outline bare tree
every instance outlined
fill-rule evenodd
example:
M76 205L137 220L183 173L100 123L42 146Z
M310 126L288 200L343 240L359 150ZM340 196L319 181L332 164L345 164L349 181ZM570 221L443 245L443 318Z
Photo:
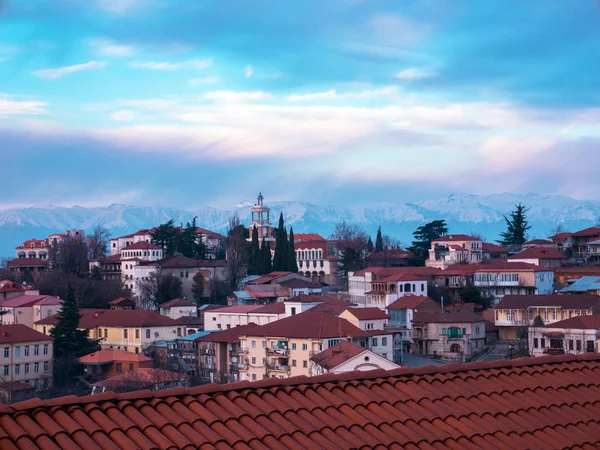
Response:
M49 263L52 268L64 274L72 274L76 275L88 272L89 268L88 250L86 242L81 236L66 236L59 242L54 242L49 250Z
M343 220L335 225L334 231L330 238L334 240L347 241L362 241L366 245L369 238L368 234L359 226L357 224L349 223Z
M471 230L469 234L471 236L484 242L486 241L486 239L483 233L477 231Z
M87 236L86 240L88 251L88 260L94 260L107 255L110 238L110 233L103 225L97 224L94 228L89 236Z
M387 235L383 235L382 238L384 249L396 249L401 248L402 244L399 240L391 236Z
M148 310L155 310L158 304L158 294L160 278L159 274L153 270L145 280L139 279L136 282L138 290L137 306L141 309Z
M226 243L227 267L230 291L236 290L238 286L239 281L245 276L247 269L248 256L249 246L247 241L248 233L247 229L241 224L237 212L234 216L230 217Z

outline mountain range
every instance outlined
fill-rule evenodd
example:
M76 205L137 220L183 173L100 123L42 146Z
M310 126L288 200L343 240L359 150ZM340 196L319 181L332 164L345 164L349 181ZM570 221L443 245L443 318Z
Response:
M561 196L543 196L536 194L497 194L486 196L463 194L453 194L446 197L410 203L379 203L374 199L373 204L360 206L333 206L294 201L270 202L272 222L276 225L279 214L283 211L287 226L293 225L295 233L309 232L318 233L326 237L333 231L335 224L343 220L357 224L374 236L378 225L387 234L407 245L412 241L412 232L420 225L436 219L446 219L451 233L476 233L493 242L505 228L504 215L508 215L517 203L521 203L529 207L528 216L531 227L529 238L545 238L559 225L573 231L591 226L598 222L600 217L600 201L577 200ZM116 204L105 207L64 207L45 205L0 210L0 256L14 257L14 247L31 238L44 238L50 234L68 229L81 229L90 230L98 224L103 224L115 236L126 234L174 219L177 224L189 221L196 215L198 225L222 233L226 233L229 217L237 212L243 224L249 222L252 202L243 201L229 209L220 209L207 206L194 210L188 210L158 206L132 206Z

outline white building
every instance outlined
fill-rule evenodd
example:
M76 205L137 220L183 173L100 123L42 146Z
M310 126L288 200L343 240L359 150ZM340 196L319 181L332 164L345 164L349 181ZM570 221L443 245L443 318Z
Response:
M400 368L400 366L385 358L371 351L343 339L337 344L315 355L310 358L310 376L315 376L322 375L326 373L343 373L357 371L363 371L380 369L389 370Z
M426 267L432 267L444 270L452 265L462 263L474 264L482 262L483 258L483 242L479 239L471 236L460 234L454 234L441 237L432 241L431 248L429 251L429 258L426 262Z
M195 303L179 298L177 298L164 303L159 305L159 313L164 316L168 317L172 319L178 319L182 317L190 317L188 316L197 317L197 306Z
M529 348L532 356L571 354L578 354L594 352L599 352L598 342L600 338L600 315L582 315L559 321L543 327L538 327L532 326L528 329L529 343Z
M285 306L283 302L279 302L265 305L236 305L227 307L208 310L204 312L204 329L207 331L228 329L246 325L253 323L257 325L263 325L274 322L286 317Z

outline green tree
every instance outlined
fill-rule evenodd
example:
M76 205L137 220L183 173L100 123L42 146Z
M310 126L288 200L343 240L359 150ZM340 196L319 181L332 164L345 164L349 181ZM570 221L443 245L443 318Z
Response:
M491 299L487 297L482 296L481 291L474 285L469 283L462 287L458 290L457 294L461 301L465 303L473 303L481 305L485 308L489 308Z
M290 227L289 241L288 243L289 247L288 252L288 265L287 270L288 270L294 273L298 273L298 268L297 264L295 246L293 227Z
M180 278L176 277L171 274L160 277L158 283L158 288L156 297L157 299L157 306L161 304L176 298L180 298L182 295L182 283Z
M367 243L367 250L369 253L373 252L374 248L374 245L372 240L370 236L369 237Z
M533 326L536 327L544 327L544 322L541 316L538 314L534 319Z
M382 236L381 227L379 226L378 228L375 245L375 252L382 252L384 249L383 240Z
M284 220L282 212L280 215L278 227L276 237L275 250L273 260L273 271L285 271L287 268L287 263L286 258L288 246L287 232L286 232Z
M161 224L152 231L151 232L151 239L152 243L162 248L165 255L171 255L175 252L178 238L177 236L178 232L174 225L174 220L169 220L168 222Z
M272 259L271 252L270 243L266 241L264 237L263 238L261 245L260 271L260 275L266 274L272 272Z
M54 340L54 357L59 358L65 357L76 358L85 355L98 349L98 342L93 340L88 339L88 332L85 330L79 330L80 314L78 304L72 287L69 283L66 296L61 309L56 326L52 329L50 333Z
M192 286L191 291L193 298L197 305L203 304L204 300L204 288L205 278L200 270L193 278L193 282Z
M505 216L504 217L507 227L506 231L500 234L501 239L497 241L499 243L504 246L517 245L523 245L526 241L526 233L531 227L528 223L526 216L529 209L519 203L511 213L509 218Z
M364 269L364 262L360 250L352 247L349 247L344 249L341 255L338 266L338 277L347 287L348 275L349 270L353 272L356 271Z
M422 265L427 258L432 241L448 233L448 229L445 220L435 220L419 227L417 229L413 234L415 239L409 249L414 254L415 262Z
M248 268L247 273L250 275L257 275L261 269L259 263L261 257L260 252L258 236L258 231L255 225L252 230L251 243L248 252Z
M199 234L196 222L198 217L194 217L192 221L187 223L185 228L181 232L177 234L175 249L177 252L189 258L196 259L206 259L207 253L207 249L201 234Z

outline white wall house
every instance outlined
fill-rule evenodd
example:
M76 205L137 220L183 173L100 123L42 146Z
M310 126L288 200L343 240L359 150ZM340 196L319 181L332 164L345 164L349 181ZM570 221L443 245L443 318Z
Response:
M530 352L534 356L589 353L592 352L596 353L600 351L598 344L600 325L600 315L587 315L585 316L579 316L556 322L551 325L540 327L533 326L528 329L529 345Z
M431 247L429 251L429 256L425 266L437 268L444 270L452 265L462 263L474 264L479 263L483 260L483 242L479 239L471 236L460 234L454 234L441 237L432 241Z

